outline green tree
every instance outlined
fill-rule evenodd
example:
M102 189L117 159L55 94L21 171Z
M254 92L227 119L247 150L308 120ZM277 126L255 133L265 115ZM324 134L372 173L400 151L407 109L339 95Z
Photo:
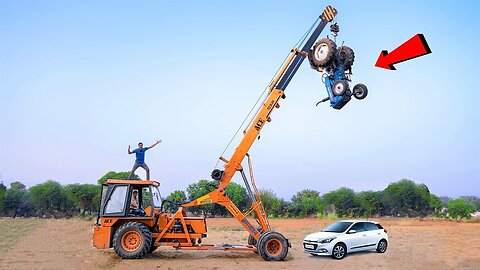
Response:
M379 191L365 191L358 193L356 197L359 205L361 207L359 212L365 216L370 217L376 214L380 214L380 213L382 209L382 193Z
M261 190L259 191L261 200L265 210L268 216L274 217L278 217L284 215L285 215L284 209L282 209L285 203L282 199L278 198L275 193L271 190Z
M461 196L460 198L464 199L470 204L474 206L474 211L480 211L480 198L476 196Z
M65 192L68 200L73 205L80 210L80 215L85 215L86 210L91 213L97 211L99 206L99 202L100 188L98 185L88 184L69 184L64 187Z
M434 209L435 213L440 213L440 212L442 209L442 203L441 199L437 196L433 194L430 194L429 206L433 209Z
M59 211L64 210L69 206L65 192L62 186L57 182L50 180L45 182L31 187L29 190L30 195L29 198L31 202L35 207L39 211L52 213L55 210Z
M0 182L0 216L4 211L4 201L6 196L7 190L6 186L2 183L4 182Z
M463 218L470 219L471 217L470 213L474 212L474 206L470 204L464 199L452 199L448 201L447 205L448 209L448 213L452 218L457 220Z
M178 203L180 202L184 202L185 201L187 197L184 191L180 190L175 190L167 196L165 200L166 200ZM167 211L173 213L177 211L179 206L175 204L171 203L166 203L165 206L165 211Z
M97 181L99 185L101 185L105 183L108 179L112 179L125 180L127 179L130 173L131 172L119 172L109 171ZM133 173L132 180L140 180L140 178L138 175L134 174Z
M353 190L348 188L343 187L337 190L327 193L322 196L323 200L329 205L333 205L335 208L335 214L341 217L346 216L353 216L354 214L359 212L360 205Z
M27 202L27 191L25 185L17 181L10 184L10 188L6 191L3 208L5 213L11 213L15 216L18 214L22 214L30 210L30 206Z
M393 215L397 215L400 211L405 213L409 210L413 210L422 213L424 213L429 204L430 200L430 193L427 186L423 184L416 185L413 181L407 179L403 179L397 182L389 184L387 188L384 191L384 203L386 208L389 213Z
M324 206L321 202L319 192L310 189L306 189L296 193L292 198L292 203L291 207L292 211L292 214L299 217L303 217L321 212L323 213Z

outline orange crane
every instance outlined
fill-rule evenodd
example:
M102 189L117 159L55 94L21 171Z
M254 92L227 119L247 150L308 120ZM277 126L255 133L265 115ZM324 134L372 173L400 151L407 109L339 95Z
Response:
M159 246L171 246L177 249L190 250L242 250L258 252L264 260L283 261L291 244L288 239L278 232L272 231L257 188L254 181L251 161L248 151L266 123L271 121L270 116L274 110L280 107L279 100L285 97L284 91L307 55L311 52L311 48L327 24L333 20L337 13L333 7L327 6L323 13L304 37L301 43L302 48L293 48L289 55L268 87L268 94L247 128L241 141L229 160L221 156L220 160L225 163L224 170L215 169L211 175L213 179L219 181L216 189L203 196L189 202L181 203L177 212L172 214L163 211L163 206L167 201L161 201L158 188L160 183L153 181L109 180L102 186L101 201L97 221L94 231L94 246L98 248L113 248L120 257L128 259L144 257L147 253L152 252ZM216 244L210 245L202 244L202 238L206 237L207 228L205 217L188 217L185 208L204 205L214 203L218 204L226 207L231 214L236 218L249 234L247 245ZM246 213L242 213L226 194L226 189L236 172L240 172L252 203L250 208ZM132 198L140 201L145 207L145 212L133 211L128 205ZM247 156L250 175L249 182L243 168L242 162ZM258 224L254 225L246 218L254 212Z

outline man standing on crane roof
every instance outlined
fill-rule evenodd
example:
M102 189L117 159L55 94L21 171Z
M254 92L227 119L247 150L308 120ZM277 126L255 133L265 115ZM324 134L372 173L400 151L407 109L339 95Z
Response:
M131 179L135 171L138 167L142 167L146 172L146 180L150 180L150 175L149 168L145 162L145 152L149 149L155 147L159 142L160 144L161 140L157 140L155 143L148 147L143 148L143 143L141 142L138 143L138 148L131 151L131 147L129 144L128 149L128 154L132 154L135 153L136 155L136 159L132 169L127 179Z

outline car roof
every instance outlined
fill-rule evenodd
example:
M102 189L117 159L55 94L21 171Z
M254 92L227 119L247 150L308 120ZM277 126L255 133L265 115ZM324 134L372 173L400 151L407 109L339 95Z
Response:
M377 221L369 220L343 220L338 222L354 222L352 223L361 222L367 222L377 224L379 223Z
M156 181L144 180L124 180L112 179L108 179L106 182L106 184L127 184L137 186L150 186L148 185L160 186L160 183Z

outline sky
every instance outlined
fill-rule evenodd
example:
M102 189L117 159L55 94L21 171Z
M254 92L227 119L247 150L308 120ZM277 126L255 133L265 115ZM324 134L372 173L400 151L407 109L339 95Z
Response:
M361 101L353 99L340 111L330 108L327 103L314 105L327 95L319 73L311 69L305 60L286 90L286 97L250 150L257 187L274 191L278 196L288 199L301 189L313 189L323 193L344 187L359 191L384 189L390 183L406 178L427 185L432 193L442 196L480 195L479 91L476 86L479 59L480 29L476 20L480 11L480 1L150 1L50 1L0 0L0 180L7 184L18 180L30 187L50 179L63 183L94 183L108 171L130 171L135 157L127 154L127 147L141 141L148 146L160 138L163 142L146 153L146 162L150 168L151 178L160 181L163 197L175 189L183 189L200 179L209 179L218 158L257 99L291 49L329 3L339 11L335 20L341 27L336 43L347 45L355 51L352 84L363 83L369 88L369 96ZM395 72L374 67L381 50L391 51L418 33L423 33L433 53L397 65ZM227 159L231 156L241 137L237 137L224 154ZM137 173L144 179L145 172L138 168ZM241 183L240 175L235 175L234 182ZM332 35L326 28L321 36Z

